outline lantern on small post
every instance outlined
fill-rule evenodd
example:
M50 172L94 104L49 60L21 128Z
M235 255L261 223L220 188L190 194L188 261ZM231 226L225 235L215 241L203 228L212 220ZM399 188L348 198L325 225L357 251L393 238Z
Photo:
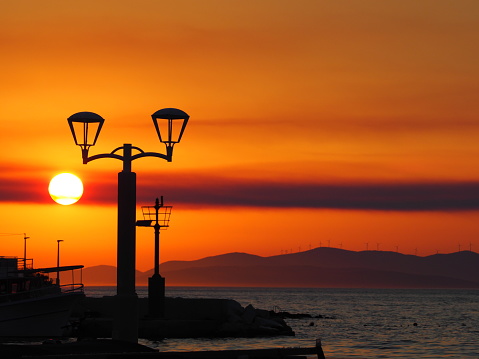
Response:
M161 196L161 202L157 197L154 206L142 206L142 210L144 219L136 221L136 226L141 227L153 227L155 236L154 251L154 274L148 278L148 313L150 317L164 317L165 313L165 278L161 276L159 271L160 261L159 239L160 235L160 229L169 227L169 223L171 214L172 206L164 206L163 201L163 196Z

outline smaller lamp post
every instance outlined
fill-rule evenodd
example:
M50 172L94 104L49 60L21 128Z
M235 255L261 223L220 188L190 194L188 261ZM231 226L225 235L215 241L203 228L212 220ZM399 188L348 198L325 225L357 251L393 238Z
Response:
M157 197L154 206L142 206L144 220L138 220L136 223L137 226L146 227L154 227L155 238L154 247L154 274L148 280L148 315L151 317L159 317L161 318L165 316L165 278L160 275L159 268L160 263L159 250L159 241L160 229L163 228L169 227L169 221L170 219L172 206L164 206L163 201L163 196L161 196L161 202Z
M60 248L60 243L64 241L62 240L57 240L57 272L56 283L59 287L60 283Z

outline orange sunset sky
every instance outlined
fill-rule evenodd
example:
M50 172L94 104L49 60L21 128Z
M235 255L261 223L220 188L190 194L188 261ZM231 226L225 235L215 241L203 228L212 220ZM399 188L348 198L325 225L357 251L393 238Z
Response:
M1 255L23 257L23 232L29 236L27 250L37 266L56 266L57 239L61 239L61 263L90 265L116 264L116 180L122 163L108 158L82 165L80 148L75 146L66 119L78 111L92 111L105 118L105 126L90 154L107 153L127 142L148 151L165 152L158 140L149 115L162 108L176 107L190 114L190 121L171 163L152 157L132 162L137 176L138 218L141 205L153 205L156 197L164 196L165 204L174 206L169 229L161 233L161 261L194 259L236 251L266 256L324 246L353 250L378 249L425 256L479 248L479 2L475 0L378 0L322 1L178 0L42 1L0 1L1 86L0 229L1 237ZM81 178L86 190L80 202L64 207L53 202L46 191L51 178L60 172L72 172ZM137 228L137 268L143 271L153 268L153 229Z

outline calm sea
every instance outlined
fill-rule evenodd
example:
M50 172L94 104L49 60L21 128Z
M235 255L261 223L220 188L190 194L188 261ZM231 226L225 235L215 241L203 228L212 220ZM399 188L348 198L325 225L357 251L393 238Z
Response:
M139 341L143 344L165 351L241 349L291 347L313 347L317 338L321 338L326 358L473 358L479 358L479 290L414 290L368 289L234 288L184 287L167 287L166 294L170 297L199 298L221 298L234 299L244 306L251 304L256 308L269 310L274 308L293 313L306 313L315 316L320 315L324 318L288 319L287 322L297 334L293 337L262 338L200 339L166 339L159 341ZM86 287L86 295L93 296L114 295L115 287ZM137 292L140 297L146 297L147 287L138 287Z

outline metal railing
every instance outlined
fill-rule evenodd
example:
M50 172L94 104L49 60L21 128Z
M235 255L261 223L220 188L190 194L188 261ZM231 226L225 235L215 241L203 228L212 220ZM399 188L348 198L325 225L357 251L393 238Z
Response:
M61 290L62 293L81 292L84 292L84 285L81 283L73 283L71 284L64 284L59 286Z

